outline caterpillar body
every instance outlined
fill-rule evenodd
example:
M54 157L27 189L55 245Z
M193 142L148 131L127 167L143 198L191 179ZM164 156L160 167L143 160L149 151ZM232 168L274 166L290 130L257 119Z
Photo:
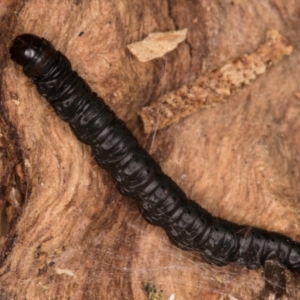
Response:
M120 193L135 200L144 218L151 224L162 227L166 232L171 242L182 249L199 252L206 261L221 266L230 263L235 263L248 268L256 268L262 266L267 259L276 259L290 270L296 272L300 271L300 244L283 235L256 228L238 225L220 218L215 217L195 202L187 198L185 194L172 179L163 173L158 163L142 148L126 126L103 101L90 88L85 81L72 70L70 61L61 53L55 49L51 43L45 39L31 34L23 34L14 39L10 48L10 54L13 61L22 66L26 76L33 80L40 95L46 98L61 119L67 122L78 139L82 142L91 146L97 163L111 174Z

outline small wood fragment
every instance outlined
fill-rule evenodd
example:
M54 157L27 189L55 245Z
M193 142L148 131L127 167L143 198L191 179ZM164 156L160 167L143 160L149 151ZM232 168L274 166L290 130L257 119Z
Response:
M265 282L265 286L261 294L262 298L265 299L280 299L286 292L286 282L285 269L278 261L274 259L270 259L265 262L264 267Z
M160 293L153 284L149 282L144 282L146 283L143 283L144 288L147 294L147 299L150 300L162 300L162 297Z
M158 129L164 128L174 123L178 122L183 118L198 110L213 106L219 103L225 102L228 98L236 93L245 85L249 85L257 76L266 72L266 69L272 66L286 55L290 54L293 48L277 30L269 30L266 35L266 42L259 47L258 50L249 55L246 54L230 62L218 69L209 72L199 77L193 82L167 94L159 98L150 105L143 108L139 114L144 125L144 132L150 133Z
M127 48L137 57L140 62L146 62L158 58L163 57L167 53L173 50L177 47L179 43L183 42L186 38L187 33L187 29L184 29L176 31L162 32L150 33L144 40L134 43L127 45Z

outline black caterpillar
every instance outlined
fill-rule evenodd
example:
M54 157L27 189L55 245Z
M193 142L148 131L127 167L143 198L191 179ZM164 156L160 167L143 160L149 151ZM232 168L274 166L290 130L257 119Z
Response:
M142 148L123 122L112 111L71 68L70 62L64 55L57 51L48 40L29 34L24 34L15 38L10 49L11 59L23 66L24 74L33 80L37 87L38 92L47 99L60 118L69 123L74 133L80 141L91 146L93 153L98 164L109 172L117 183L117 188L123 195L132 198L136 201L143 216L151 224L162 227L175 245L185 250L191 250L199 252L209 262L220 266L235 262L249 268L261 267L267 259L276 259L292 271L296 272L300 271L300 244L280 234L246 226L241 226L213 216L201 206L187 198L184 192L166 175L162 171L157 162Z

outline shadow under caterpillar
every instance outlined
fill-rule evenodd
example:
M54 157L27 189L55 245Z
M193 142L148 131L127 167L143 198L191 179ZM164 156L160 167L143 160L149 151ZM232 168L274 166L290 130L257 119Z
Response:
M55 49L49 41L31 34L24 34L15 38L10 49L11 59L21 65L26 76L32 79L35 84L40 95L46 98L61 119L69 123L73 132L80 141L91 146L93 153L98 164L103 168L108 171L116 182L117 189L124 195L136 201L143 216L150 223L163 228L172 242L181 249L199 252L206 261L221 266L230 263L235 263L248 268L256 268L262 266L266 260L275 259L295 273L300 271L300 244L283 235L256 228L238 225L220 218L215 217L195 202L187 198L185 194L172 179L163 173L159 165L138 143L136 139L124 124L104 102L101 98L97 96L77 73L72 71L70 62L65 56Z

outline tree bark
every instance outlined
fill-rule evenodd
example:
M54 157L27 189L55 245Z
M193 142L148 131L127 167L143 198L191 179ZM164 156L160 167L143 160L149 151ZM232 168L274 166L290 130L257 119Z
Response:
M162 229L148 225L141 216L135 203L119 194L108 174L97 166L88 147L76 140L67 124L60 120L17 66L10 61L8 51L10 41L17 35L26 32L45 37L70 59L74 68L125 122L140 142L160 163L164 171L177 182L187 195L215 215L240 224L259 227L284 234L300 242L299 230L300 220L299 190L300 174L299 162L300 140L299 100L300 58L299 50L300 2L290 0L222 1L214 0L192 1L181 0L55 1L28 1L3 4L1 42L1 131L6 151L2 158L3 168L0 207L2 211L1 225L5 228L1 231L3 244L0 274L0 299L149 299L149 284L154 286L163 299L168 299L172 293L179 299L224 299L225 295L243 299L256 299L260 294L264 284L263 270L247 270L235 265L219 267L206 264L198 254L185 252L171 245ZM225 103L193 114L175 125L150 135L144 135L138 114L141 108L163 94L191 81L201 74L221 66L229 60L246 53L251 53L263 42L267 29L276 29L288 39L294 48L294 52ZM151 32L174 30L188 28L187 40L163 58L142 64L126 49L126 45L143 39ZM297 278L286 270L288 277L287 298L300 299Z

